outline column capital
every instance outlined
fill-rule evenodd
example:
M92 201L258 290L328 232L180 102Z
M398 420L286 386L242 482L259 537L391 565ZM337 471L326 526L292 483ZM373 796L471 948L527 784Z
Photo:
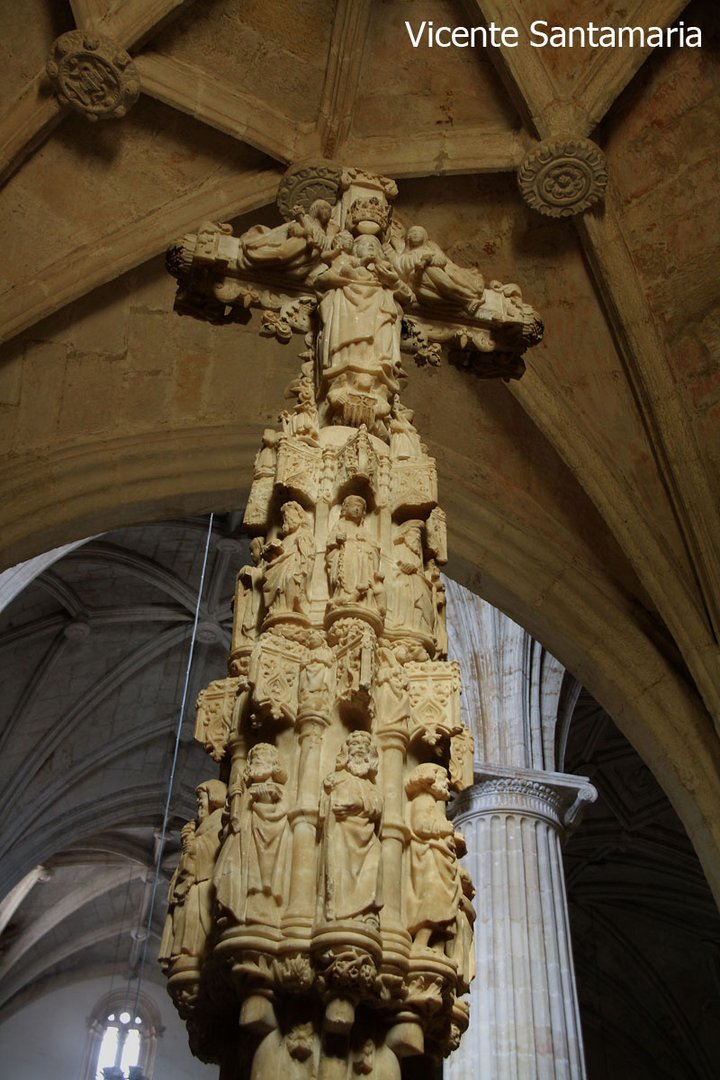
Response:
M576 775L488 764L475 769L473 785L460 793L453 802L452 815L456 821L493 813L520 813L542 818L558 829L570 832L579 825L585 806L597 799L597 791L588 778Z

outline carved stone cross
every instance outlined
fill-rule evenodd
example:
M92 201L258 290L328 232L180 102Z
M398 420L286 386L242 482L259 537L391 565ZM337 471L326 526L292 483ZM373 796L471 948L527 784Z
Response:
M457 861L465 846L444 812L451 792L473 783L472 737L459 718L459 666L446 656L445 595L439 568L447 558L445 517L437 502L437 470L400 399L403 350L422 363L438 363L443 345L460 352L485 376L520 377L523 350L540 339L541 323L515 286L485 281L478 270L459 267L417 226L406 228L391 214L397 186L389 179L325 164L291 168L280 186L278 204L286 221L274 229L258 225L236 238L228 225L207 224L169 249L168 266L179 281L176 309L221 323L248 319L250 307L262 310L262 331L286 342L296 333L305 334L301 371L288 387L295 406L279 415L280 428L265 431L245 514L253 561L238 574L228 678L212 682L198 700L196 736L219 766L220 776L198 787L198 816L183 829L180 863L173 879L161 955L171 994L188 1025L193 1052L222 1066L222 1080L269 1080L278 1076L347 1080L362 1075L390 1080L431 1075L434 1063L456 1046L468 1020L467 993L472 972L472 885Z

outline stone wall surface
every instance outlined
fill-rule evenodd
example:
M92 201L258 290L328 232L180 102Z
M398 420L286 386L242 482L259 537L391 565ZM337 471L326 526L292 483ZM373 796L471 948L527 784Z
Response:
M95 1005L108 992L109 980L91 979L50 993L0 1026L0 1051L7 1074L22 1080L31 1080L49 1073L71 1077L78 1076L81 1068L86 1035L85 1018L90 1015ZM144 988L161 1014L165 1030L158 1041L153 1080L210 1080L217 1071L192 1058L188 1048L185 1031L168 1002L161 986L151 985Z

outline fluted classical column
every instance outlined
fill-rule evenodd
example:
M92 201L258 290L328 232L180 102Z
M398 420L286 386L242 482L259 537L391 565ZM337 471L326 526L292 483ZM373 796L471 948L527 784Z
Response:
M583 1080L585 1073L561 852L563 833L578 824L583 806L597 796L587 779L555 772L567 698L572 696L572 683L560 663L518 625L485 602L448 581L448 613L452 655L458 656L465 673L465 705L471 708L467 720L475 736L475 784L456 798L454 820L467 842L466 866L476 886L475 950L477 975L470 994L470 1023L460 1048L451 1055L445 1067L446 1080ZM468 687L470 672L476 675Z
M582 1041L574 979L561 850L561 833L576 819L582 805L596 796L593 788L581 778L539 771L494 767L478 772L475 785L457 797L455 824L464 833L468 848L468 868L477 886L475 931L477 974L471 1001L470 1025L460 1050L451 1055L444 1074L451 1080L486 1077L496 1080L579 1080L585 1076Z

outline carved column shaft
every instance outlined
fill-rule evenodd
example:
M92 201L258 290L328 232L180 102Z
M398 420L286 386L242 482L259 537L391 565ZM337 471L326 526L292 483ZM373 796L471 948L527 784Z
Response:
M224 777L198 786L198 816L185 826L160 953L170 989L198 1056L223 1064L223 1080L351 1080L355 1075L400 1080L402 1059L412 1057L412 1075L420 1078L456 1045L467 1024L466 992L472 977L472 883L457 861L463 844L445 813L450 794L472 783L472 738L460 719L459 666L448 658L440 566L448 559L445 516L438 503L437 468L400 397L403 347L421 363L437 363L443 343L472 352L485 373L514 377L522 371L521 353L542 333L539 318L514 285L486 284L480 271L455 265L418 225L407 230L392 220L393 180L327 164L290 170L279 195L285 221L273 229L260 225L235 238L230 226L209 222L171 248L168 265L180 282L176 309L222 322L233 308L261 307L262 329L284 341L301 332L306 346L277 429L265 429L245 513L252 559L238 574L229 676L201 691L195 733Z
M307 925L309 919L301 914L310 910L316 887L315 854L319 785L320 756L323 731L326 725L322 718L310 715L299 720L299 775L296 810L289 816L293 833L293 859L288 914L284 922L285 933L291 932L299 917L299 928Z
M566 823L577 820L578 807L594 798L594 789L581 778L529 770L489 769L477 774L475 786L458 795L455 822L467 839L469 869L477 887L475 928L477 975L471 994L469 1029L461 1048L450 1057L446 1073L447 1080L466 1080L470 1075L498 1080L583 1080L585 1073L562 862L561 839Z
M383 770L384 817L382 841L383 883L384 904L381 919L386 944L385 969L396 974L406 972L410 947L410 937L402 920L403 861L407 838L407 830L403 820L403 784L404 762L407 749L407 737L403 732L389 730L379 733L378 742L382 756Z

